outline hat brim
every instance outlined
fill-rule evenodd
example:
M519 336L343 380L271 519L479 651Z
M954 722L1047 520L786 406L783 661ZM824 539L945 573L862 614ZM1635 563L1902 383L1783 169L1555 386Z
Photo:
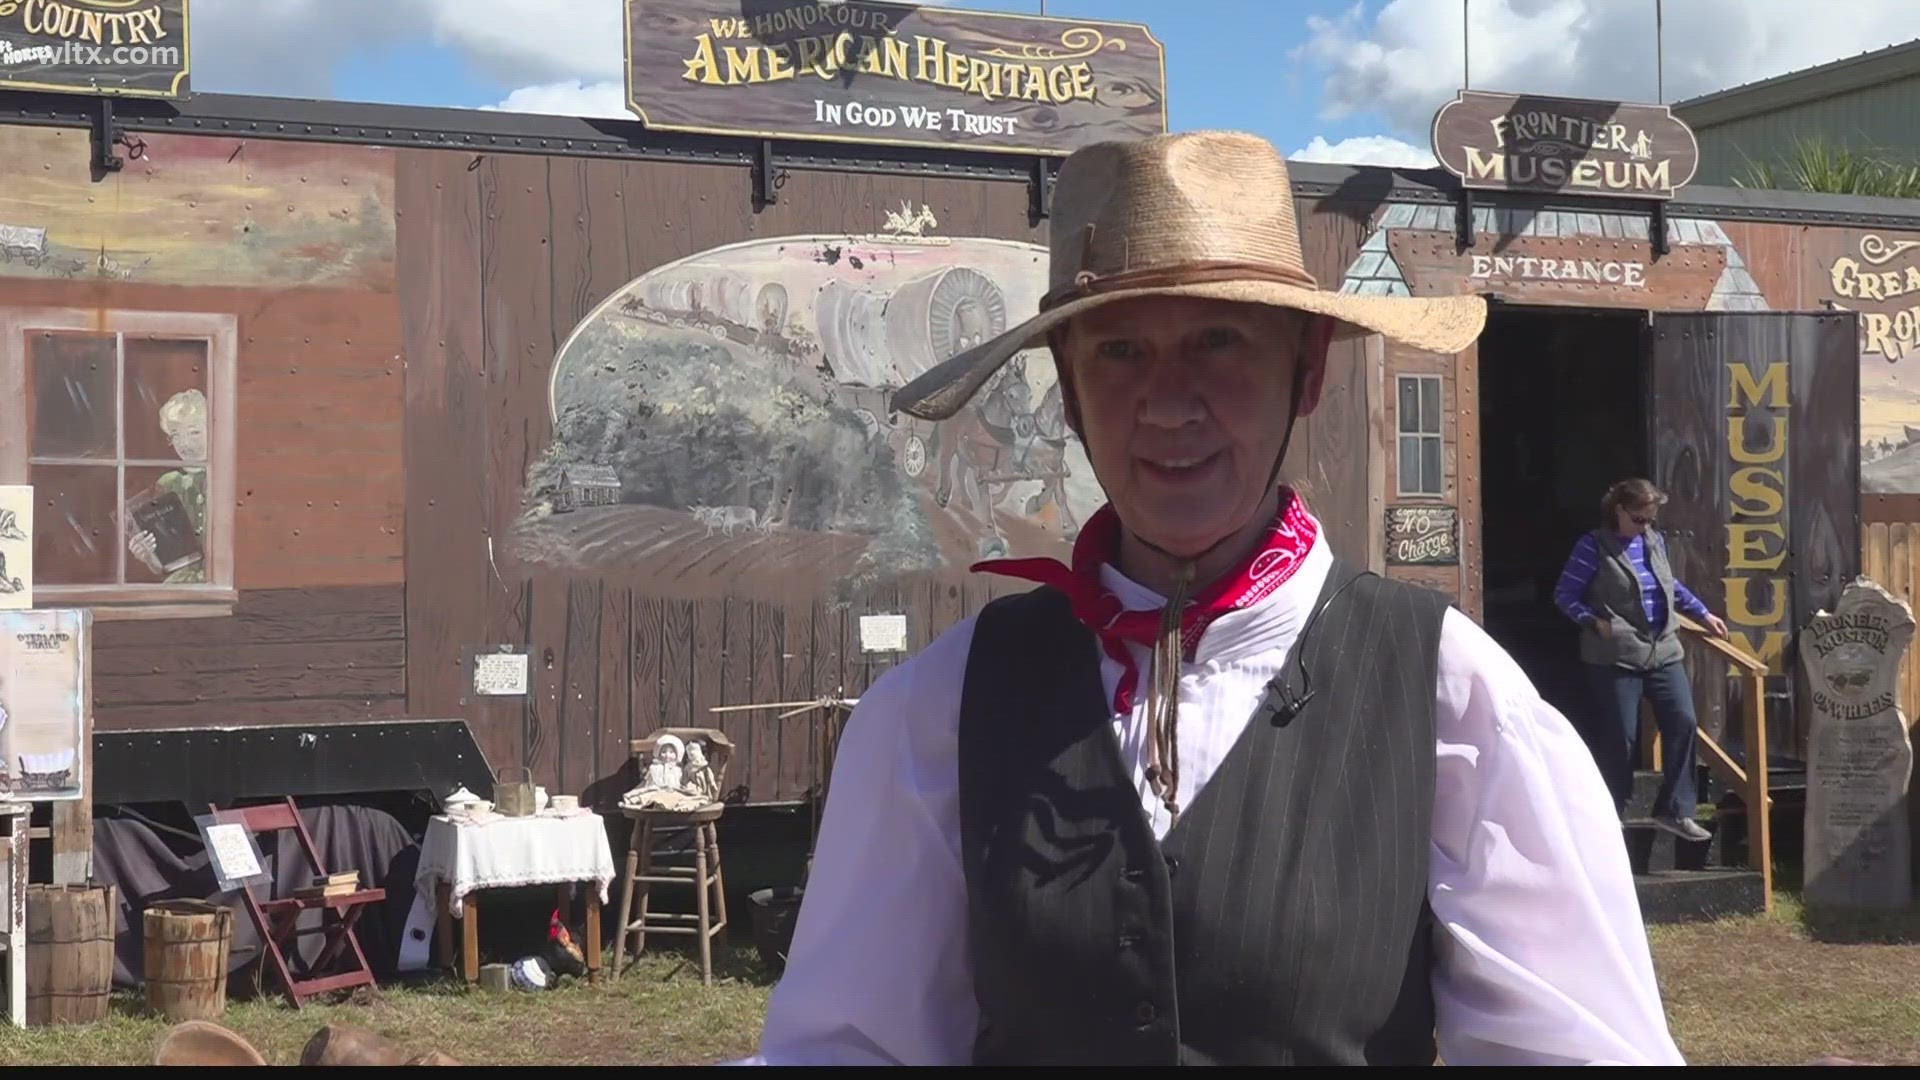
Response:
M1111 291L1077 298L1036 315L996 337L928 369L896 391L891 398L892 409L935 422L953 416L1014 354L1044 344L1047 332L1073 317L1103 305L1150 296L1181 296L1260 304L1335 318L1334 341L1376 334L1409 348L1445 354L1460 352L1479 335L1485 324L1487 303L1478 295L1420 298L1339 293L1264 280L1225 280Z

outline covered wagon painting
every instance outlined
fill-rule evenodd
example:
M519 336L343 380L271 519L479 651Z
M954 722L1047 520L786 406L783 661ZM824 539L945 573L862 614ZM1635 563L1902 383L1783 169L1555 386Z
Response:
M959 417L935 424L892 412L887 399L898 386L943 360L996 334L1035 307L1044 288L1045 248L1017 241L922 236L931 216L891 213L888 234L787 236L720 247L655 269L621 289L586 316L558 351L549 387L554 442L529 470L524 511L508 548L512 557L536 564L642 570L777 589L801 576L833 578L855 588L994 555L1054 552L1099 504L1100 493L1081 450L1067 433L1052 361L1044 349L1021 354ZM572 488L582 474L602 476L617 505L589 505Z

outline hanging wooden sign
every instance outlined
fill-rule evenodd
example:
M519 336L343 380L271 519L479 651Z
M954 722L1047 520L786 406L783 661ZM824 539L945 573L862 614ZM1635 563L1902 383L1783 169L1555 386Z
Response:
M628 106L649 128L706 133L942 147L1060 156L1090 142L1162 133L1168 130L1162 45L1140 24L1027 16L865 0L627 0L626 84Z
M0 0L0 88L48 90L178 99L190 91L189 0Z
M1432 150L1442 165L1470 189L1667 200L1694 178L1700 153L1693 131L1666 106L1485 92L1467 90L1436 112L1432 127Z

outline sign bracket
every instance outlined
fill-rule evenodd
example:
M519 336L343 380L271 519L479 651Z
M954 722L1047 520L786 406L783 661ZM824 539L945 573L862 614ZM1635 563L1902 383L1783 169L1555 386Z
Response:
M778 191L787 182L789 175L786 169L779 167L771 139L761 139L757 144L752 166L753 173L752 178L754 207L756 211L778 202Z
M1476 240L1473 220L1474 214L1474 199L1472 189L1462 186L1459 190L1456 203L1455 228L1456 253L1462 252L1475 246Z
M1057 167L1050 157L1041 156L1035 158L1029 175L1029 213L1031 221L1036 224L1050 216L1054 185L1057 178Z
M1667 223L1667 203L1663 200L1652 200L1649 221L1651 247L1655 258L1664 257L1669 251L1669 241Z
M91 120L92 167L95 171L103 173L117 172L124 168L125 162L114 150L115 145L122 139L116 122L113 97L103 96L97 102Z

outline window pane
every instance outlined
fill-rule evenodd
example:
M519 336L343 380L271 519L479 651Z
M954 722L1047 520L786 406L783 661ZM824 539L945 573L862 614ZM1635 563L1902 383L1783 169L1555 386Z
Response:
M34 400L31 455L112 460L116 459L115 337L110 334L32 332L28 339L28 381Z
M1399 441L1398 487L1401 492L1418 492L1420 488L1421 465L1419 444L1421 439L1417 436L1401 435Z
M119 475L115 466L59 465L35 465L30 472L36 501L34 526L35 582L46 585L109 584L117 581L118 554L122 546L115 508Z
M1397 418L1398 430L1403 433L1417 432L1420 415L1420 403L1419 380L1415 377L1402 377L1398 378L1399 396Z
M125 456L130 460L179 460L205 463L208 448L207 343L203 340L185 340L128 337L125 342Z
M1442 452L1442 441L1436 437L1425 437L1420 440L1421 446L1421 491L1428 494L1439 495L1444 493L1441 464Z
M128 466L127 471L127 505L129 518L126 569L126 580L131 583L199 584L207 581L206 548L207 516L207 475L205 467L169 468Z
M1442 384L1440 379L1425 379L1421 381L1423 386L1422 403L1422 433L1437 435L1441 433L1441 408Z

